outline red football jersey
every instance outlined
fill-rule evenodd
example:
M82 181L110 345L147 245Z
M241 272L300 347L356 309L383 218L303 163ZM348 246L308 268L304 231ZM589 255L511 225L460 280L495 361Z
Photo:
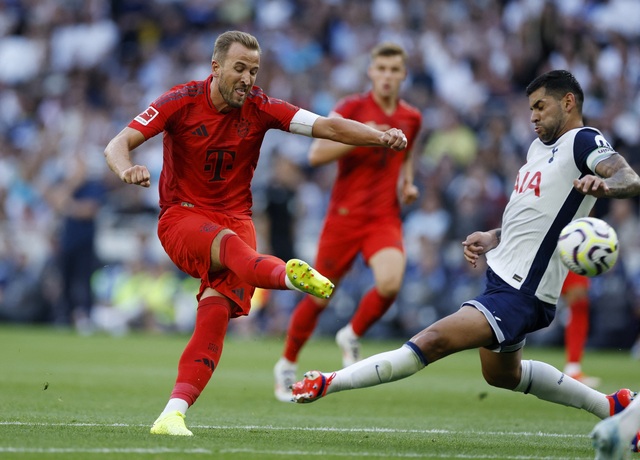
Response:
M420 111L404 101L400 100L394 114L386 115L377 104L370 93L349 96L339 101L334 111L343 117L364 123L373 122L377 124L400 129L405 133L408 142L406 150L398 151L383 147L357 147L338 160L338 174L332 190L328 213L333 214L347 215L367 220L382 216L400 215L400 205L397 192L397 184L402 164L413 144L420 130L422 117Z
M139 131L148 139L163 131L163 166L159 182L159 203L163 213L167 207L185 202L198 207L235 214L251 215L252 199L250 186L258 160L263 139L267 129L289 130L291 120L299 108L282 100L270 98L258 87L254 86L242 107L226 113L218 112L209 98L212 76L203 81L194 81L176 86L159 97L142 113L136 117L128 126Z

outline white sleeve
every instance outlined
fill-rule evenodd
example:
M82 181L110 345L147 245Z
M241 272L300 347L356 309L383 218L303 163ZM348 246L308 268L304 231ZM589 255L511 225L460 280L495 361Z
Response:
M316 114L309 111L303 109L299 109L294 116L291 121L289 129L291 133L305 135L303 136L312 137L312 128L315 121L321 116Z

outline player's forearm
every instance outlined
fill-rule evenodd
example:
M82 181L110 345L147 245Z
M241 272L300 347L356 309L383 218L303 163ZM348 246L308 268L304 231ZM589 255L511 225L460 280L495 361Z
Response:
M355 147L345 144L324 139L315 139L310 148L308 156L309 164L314 167L320 166L334 161L342 157L351 151Z
M110 169L120 178L122 178L122 173L133 166L130 157L130 153L126 144L123 140L116 137L106 146L104 153L106 161Z
M620 169L610 177L604 181L609 189L606 194L607 197L616 198L628 198L640 195L640 179L636 173L634 172L632 168L628 166Z
M414 170L415 172L414 163L414 157L411 152L407 152L402 164L402 176L405 183L414 184Z
M321 118L317 120L313 127L313 137L329 140L355 146L385 146L381 138L382 132L357 121L336 117L330 118Z
M130 155L131 151L144 142L144 138L142 134L136 130L126 127L111 140L105 149L104 154L107 163L109 167L118 177L122 179L123 173L125 171L133 166Z

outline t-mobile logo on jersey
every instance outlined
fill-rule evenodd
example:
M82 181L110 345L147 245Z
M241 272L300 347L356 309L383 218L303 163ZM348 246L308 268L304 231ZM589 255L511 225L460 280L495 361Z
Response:
M519 172L517 176L515 184L514 189L516 193L523 193L529 190L534 190L535 196L538 197L540 196L540 188L542 173L538 171L532 173L528 171L521 180Z
M216 149L209 149L206 154L206 161L203 169L207 172L213 172L212 176L209 182L220 181L226 180L226 178L222 176L223 171L229 171L233 169L235 157L235 151Z

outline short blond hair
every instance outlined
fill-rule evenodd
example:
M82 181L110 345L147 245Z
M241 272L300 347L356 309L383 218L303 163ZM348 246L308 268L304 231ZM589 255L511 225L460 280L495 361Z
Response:
M390 42L383 42L374 47L371 51L370 55L372 60L378 57L382 56L384 57L400 55L405 65L408 57L406 52L403 47L396 43Z
M219 35L215 42L212 60L222 63L225 59L232 44L234 43L238 43L251 50L256 50L260 55L261 49L258 41L252 34L240 31L234 30L225 32Z

